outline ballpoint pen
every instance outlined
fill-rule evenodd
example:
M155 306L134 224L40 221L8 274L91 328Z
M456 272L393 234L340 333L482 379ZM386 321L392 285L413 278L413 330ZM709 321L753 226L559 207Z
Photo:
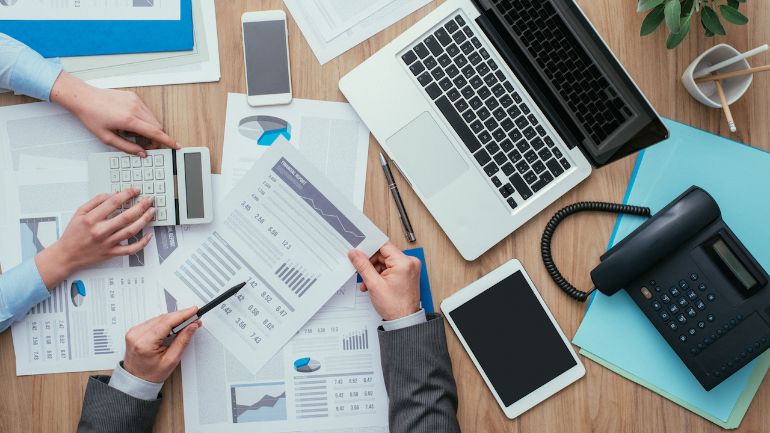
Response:
M199 309L197 313L172 329L164 341L167 346L175 337L178 334L188 326L201 318L206 313L214 308L235 294L246 285L246 281L229 289L209 302Z
M381 152L379 155L381 164L389 187L397 207L399 213L406 239L410 242L415 242L416 238L411 223L407 214L397 186L395 183L392 172L385 158Z

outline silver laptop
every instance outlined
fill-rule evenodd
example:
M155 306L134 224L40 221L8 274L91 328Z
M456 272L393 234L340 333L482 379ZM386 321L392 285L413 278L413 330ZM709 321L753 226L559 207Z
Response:
M577 6L571 0L449 0L341 79L341 90L465 259L474 260L587 177L594 166L601 166L667 138L668 130Z

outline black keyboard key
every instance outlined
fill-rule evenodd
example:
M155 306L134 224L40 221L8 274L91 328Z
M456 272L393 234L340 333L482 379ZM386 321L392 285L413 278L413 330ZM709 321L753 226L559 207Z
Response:
M515 121L516 124L519 129L523 129L527 127L528 126L528 122L525 116L519 116Z
M477 161L481 166L485 166L487 164L491 161L491 157L485 149L479 149L478 151L474 153L474 156Z
M452 41L452 40L447 30L443 28L438 28L440 29L436 30L434 34L439 42L444 46L449 45Z
M468 27L464 27L463 30L467 37L469 38L473 36L473 34L472 30Z
M447 98L446 96L442 96L435 101L435 104L469 150L472 153L481 148L481 145L473 132L468 127L460 115L455 109Z
M544 165L542 161L537 161L532 165L532 169L534 170L536 174L540 174L546 170L546 168L545 163Z
M539 123L535 115L534 114L530 114L526 117L533 126L537 126Z
M416 59L417 61L417 55L411 50L406 52L406 53L402 55L402 59L407 65L411 65Z
M470 126L472 131L476 134L480 133L484 129L484 125L478 120L477 120L470 124Z
M506 200L511 209L515 209L517 206L517 204L514 198L512 197L508 197Z
M487 61L487 64L490 70L492 71L496 71L498 70L498 66L496 62L495 61L490 59L490 60Z
M512 162L516 163L522 159L522 157L521 153L517 150L513 150L507 154L509 158Z
M497 77L499 81L508 83L507 82L505 75L503 72L498 70L498 71L495 72L495 76Z
M439 84L442 89L442 90L447 91L451 89L456 92L457 92L457 97L460 97L459 92L456 91L453 87L451 80L447 78L443 78L439 83ZM453 100L457 98L451 98L451 97L449 98Z
M459 75L453 79L453 82L458 89L462 89L467 83L467 80L461 75Z
M419 61L417 62L412 64L409 68L411 72L412 72L414 76L417 76L425 70L425 69L424 65L420 62Z
M501 126L507 131L509 131L515 126L513 121L508 118L507 118L501 122Z
M481 48L479 51L481 55L484 59L487 59L491 56L485 48ZM475 41L474 44L475 46Z
M482 64L478 66L477 67L476 69L480 75L483 76L489 73L489 68L486 64Z
M556 177L560 176L564 171L558 161L554 158L552 158L546 162L546 165L553 175Z
M439 80L445 76L445 72L440 68L437 67L431 71L431 75L435 78L433 79Z
M459 75L459 69L454 65L449 65L445 70L445 71L450 78L453 78L457 76L458 73Z
M530 139L531 139L537 135L536 131L530 126L523 131L524 136L529 140Z
M506 118L506 112L501 107L497 107L493 112L493 114L497 120L501 120L505 118Z
M511 99L509 95L504 95L501 99L500 97L500 102L504 108L506 108L510 107L513 102L512 97ZM519 109L514 106L514 108Z
M530 185L534 183L538 180L538 176L534 173L535 172L531 170L529 171L523 175L525 181Z
M542 175L539 180L532 185L533 192L537 192L544 188L545 186L554 180L553 176L549 173L548 174L547 172Z
M464 112L463 111L462 116L466 123L470 123L476 119L476 115L474 111L472 110L468 110Z
M468 59L472 65L476 65L482 61L480 54L474 52L468 56ZM469 52L472 52L472 46L471 49ZM466 54L468 54L467 51Z
M521 113L520 109L517 106L513 105L515 106L511 106L507 111L510 117L513 119L517 118Z
M420 59L424 59L429 53L429 51L426 46L422 43L420 43L413 48L414 52L418 55Z
M442 46L434 36L428 36L424 41L425 44L434 56L438 56L445 51Z
M546 131L543 127L542 125L538 125L536 128L537 131L540 136L543 137L546 135Z
M510 197L515 191L514 187L509 183L499 189L499 191L504 198Z
M469 100L475 95L475 92L472 87L468 85L463 88L462 87L461 93L463 97ZM457 84L456 80L454 84Z
M532 193L528 185L524 181L522 177L517 173L510 177L510 180L515 189L524 200L526 200L532 196Z
M424 87L431 83L433 80L431 76L428 72L425 72L418 77L418 82Z
M423 62L425 66L428 70L431 70L437 66L437 62L435 58L431 57L428 57L423 60Z
M455 32L459 27L457 23L453 20L450 20L450 21L446 23L444 27L447 31L450 34Z
M468 61L466 57L464 55L460 54L454 60L458 68L464 68L467 64L468 66Z
M489 90L484 87L485 92L486 93L482 94L480 89L483 84L483 80L478 76L474 76L469 79L469 82L474 89L478 89L479 95L482 99L484 99L490 95Z
M475 71L471 65L466 65L463 69L462 67L462 72L465 77L465 78L469 79L475 75Z
M496 153L498 154L494 154L493 158L494 162L500 166L504 164L509 164L508 159L505 153L501 152Z
M460 54L460 50L456 44L451 44L446 48L446 52L452 57L455 57L459 52Z
M474 97L470 99L469 102L471 106L474 110L478 110L482 105L482 101L478 97Z
M514 149L513 143L508 139L505 139L501 141L500 145L503 151L505 152L509 152Z
M491 116L491 114L486 108L482 107L477 112L478 115L481 120L484 121ZM473 103L470 104L473 106Z
M520 107L522 111L525 115L528 115L530 112L530 110L526 104L521 104Z
M518 142L523 136L521 132L517 129L513 129L515 130L509 131L509 138L514 142Z
M494 98L490 97L485 102L485 104L489 110L494 110L499 107L499 102Z
M442 55L438 57L438 61L441 66L445 68L446 68L450 65L452 61L450 57L446 54L442 54Z
M510 82L506 81L505 80L504 85L505 89L510 93L514 92L514 90L513 86Z
M502 164L501 168L503 172L506 176L510 176L511 175L516 171L514 167L511 163L507 163L503 165Z
M491 179L496 188L497 186L498 188L502 186L502 182L497 178L499 177L493 176Z
M499 84L497 84L492 88L492 92L493 92L495 96L499 98L506 94L506 92L503 86Z
M521 104L523 100L519 94L515 92L513 92L512 96L514 100L517 104ZM512 92L512 86L510 91L509 89L509 92ZM506 82L505 85L510 84ZM506 87L507 89L507 86Z
M468 60L474 65L480 62L481 60L480 56L474 52L474 48L470 41L466 41L466 42L460 45L460 48L465 55L468 56ZM477 59L474 63L474 61L471 55L469 54L473 53L477 58Z
M471 40L471 41L474 46L474 47L479 48L482 46L481 42L476 37L472 37Z
M463 112L470 107L469 106L465 100L460 99L454 104L459 113ZM453 95L451 91L448 95L451 99Z
M555 146L555 144L551 138L549 137L545 137L545 141L548 146L551 147Z
M458 31L452 35L452 37L456 43L460 44L465 41L466 41L467 37L466 36L463 32Z
M435 99L442 94L442 92L438 85L434 82L435 83L432 83L426 87L426 91L431 98L431 99Z
M557 159L562 158L563 154L562 153L559 149L554 147L552 150L553 154ZM547 143L547 140L546 141Z
M539 151L538 150L538 154L541 159L541 160L545 161L551 158L552 155L551 152L548 148L544 147Z
M484 81L487 85L488 86L494 86L497 82L498 81L494 74L489 74L484 77Z
M455 17L455 21L461 26L465 25L465 20L461 17L463 16L458 15Z
M560 162L562 166L566 170L570 168L571 166L569 162L565 159L563 157L560 161Z
M500 142L506 139L506 135L504 131L500 128L498 128L494 130L492 134L494 139ZM490 120L495 120L492 118L490 118Z
M499 171L499 167L493 162L488 163L485 167L484 165L484 170L488 177L492 177L494 175Z
M524 156L526 160L531 165L534 161L538 160L538 157L534 150L531 149L524 153Z
M523 173L529 170L529 166L526 161L523 159L516 163L515 165L516 169L519 173Z
M479 135L478 137L480 141L484 144L485 144L491 141L493 139L492 138L488 131L482 131Z

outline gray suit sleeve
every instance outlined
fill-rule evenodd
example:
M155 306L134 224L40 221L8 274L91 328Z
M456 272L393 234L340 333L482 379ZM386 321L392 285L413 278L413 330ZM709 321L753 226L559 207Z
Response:
M442 316L429 315L426 323L391 331L379 330L382 363L386 388L389 398L389 421L391 433L399 433L444 432L449 433L460 432L456 414L458 405L457 392L447 345Z
M77 433L148 433L152 432L156 415L160 406L160 399L147 401L138 399L108 386L110 376L91 376L87 385L80 422L77 429Z

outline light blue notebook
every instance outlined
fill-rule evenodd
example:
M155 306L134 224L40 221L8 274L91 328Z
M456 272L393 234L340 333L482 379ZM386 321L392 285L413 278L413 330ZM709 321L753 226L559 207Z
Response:
M638 158L624 202L636 205L649 206L655 213L692 185L700 186L711 194L719 204L723 218L765 269L770 269L770 154L760 150L669 120L664 120L671 133L671 138L644 151ZM711 391L706 392L624 290L611 297L596 293L573 341L577 345L656 387L721 420L727 421L746 387L756 360ZM623 216L618 219L610 244L617 243L642 223L644 218Z

